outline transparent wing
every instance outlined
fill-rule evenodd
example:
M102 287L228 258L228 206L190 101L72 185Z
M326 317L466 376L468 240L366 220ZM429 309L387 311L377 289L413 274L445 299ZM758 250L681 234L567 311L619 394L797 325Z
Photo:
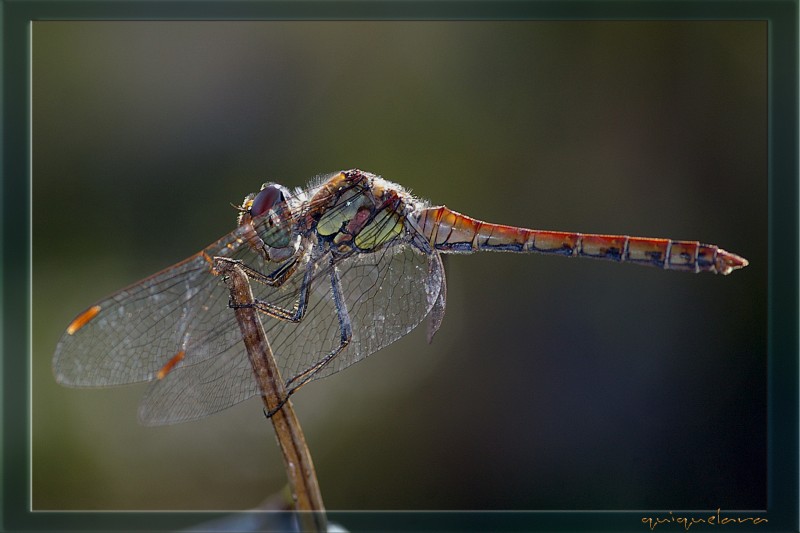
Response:
M144 423L163 424L202 417L244 400L258 392L223 281L212 274L213 256L224 256L240 260L250 268L268 274L280 265L267 262L247 244L245 232L241 227L195 255L102 300L77 317L57 344L53 365L57 381L68 386L106 386L145 381L154 381L141 406L140 417ZM377 252L354 254L331 261L331 254L313 254L317 234L302 235L306 250L295 273L277 288L251 281L255 298L293 311L301 293L307 287L309 295L307 310L301 323L287 322L263 315L264 324L284 380L304 373L341 344L341 321L347 316L352 328L351 342L341 353L312 377L319 378L337 372L407 334L434 308L437 327L444 307L444 274L440 258L411 223L404 234ZM331 275L334 271L344 294L338 307L333 297ZM295 214L299 221L312 206L308 205ZM331 210L348 208L345 201ZM267 217L255 223L265 225Z
M237 325L228 307L228 292L223 282L211 273L211 256L245 254L248 248L238 236L237 232L233 232L192 257L126 288L97 303L79 316L62 336L57 345L53 361L54 372L58 383L71 386L106 386L153 380L161 368L172 360L177 365L190 365L224 352L240 342Z
M240 227L187 259L121 290L98 302L76 318L58 342L53 359L53 368L57 381L63 385L81 387L108 386L154 380L159 376L159 371L188 366L227 352L240 343L239 328L228 306L229 294L222 280L212 274L213 258L217 255L239 259L256 270L267 273L278 267L277 263L264 264L264 259L247 244L245 230ZM291 292L300 288L290 283L281 294L289 300ZM270 220L265 216L254 221L254 225L262 227ZM291 226L296 220L289 220L286 225Z
M397 245L373 253L352 255L331 266L329 254L303 267L315 269L311 284L308 309L302 322L294 323L262 316L263 323L283 378L287 380L310 368L340 344L340 311L334 303L330 279L331 269L335 268L340 279L345 302L352 326L352 338L350 344L324 368L314 375L314 379L328 376L364 358L408 333L424 319L436 302L441 301L444 276L440 256L435 253L424 253L414 247L398 241ZM258 388L240 340L217 357L179 368L152 385L140 408L140 419L146 424L167 424L199 418L228 407L258 393ZM281 287L275 288L252 283L255 298L291 309L297 300L304 277L299 271Z
M197 419L222 410L250 398L260 392L241 338L235 343L215 357L193 365L180 367L166 375L164 379L152 382L139 408L139 420L146 425L163 425ZM238 334L239 328L233 321ZM228 314L234 315L229 308Z
M438 254L425 254L413 246L403 243L371 253L355 254L334 265L340 280L343 297L352 326L352 337L348 346L334 359L314 376L315 379L331 375L364 358L407 334L427 316L438 296L443 282L443 272ZM322 283L331 276L328 267L315 277L318 281L312 293L308 315L300 324L272 321L266 328L284 378L289 379L304 372L340 344L340 310L336 309L330 283Z

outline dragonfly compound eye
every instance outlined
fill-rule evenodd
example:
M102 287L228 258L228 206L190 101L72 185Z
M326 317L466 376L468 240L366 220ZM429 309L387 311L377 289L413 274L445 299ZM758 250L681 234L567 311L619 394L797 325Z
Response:
M260 191L254 199L250 208L250 215L254 218L265 214L277 204L285 201L283 193L279 188L273 185L269 185Z

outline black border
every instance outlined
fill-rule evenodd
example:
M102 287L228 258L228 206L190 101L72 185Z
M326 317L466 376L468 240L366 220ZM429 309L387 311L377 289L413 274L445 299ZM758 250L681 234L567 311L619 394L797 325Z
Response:
M730 525L729 530L798 531L798 319L798 32L798 0L772 1L574 1L450 1L354 0L297 2L252 0L168 1L70 1L2 0L3 123L2 244L3 257L2 362L3 447L2 530L144 530L180 528L222 516L218 513L70 513L30 512L30 390L30 253L30 103L29 92L30 22L36 20L502 20L767 20L769 27L769 349L768 508L765 513L748 512L748 516L764 516L770 522L756 526ZM330 519L352 531L458 530L647 531L642 516L665 516L665 512L641 511L609 512L330 512Z

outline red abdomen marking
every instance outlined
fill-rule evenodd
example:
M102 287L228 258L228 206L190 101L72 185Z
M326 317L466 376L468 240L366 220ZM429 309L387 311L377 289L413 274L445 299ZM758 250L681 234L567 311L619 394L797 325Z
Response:
M535 230L483 222L441 206L422 210L419 216L418 223L423 234L433 248L443 252L501 251L551 253L569 256L579 256L658 267L666 269L699 272L704 271L725 274L748 265L747 259L721 249L714 245L702 244L696 241L676 241L669 239L634 237L623 235L605 235Z

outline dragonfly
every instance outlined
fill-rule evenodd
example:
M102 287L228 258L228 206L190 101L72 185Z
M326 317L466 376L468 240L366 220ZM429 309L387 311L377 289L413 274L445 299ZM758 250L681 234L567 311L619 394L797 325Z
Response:
M169 424L201 418L260 394L231 305L228 289L214 270L216 257L238 262L247 275L255 297L253 304L262 318L289 396L310 381L332 375L403 337L427 318L429 343L443 321L446 303L446 282L442 254L488 251L553 254L571 257L586 257L688 272L709 272L725 275L748 265L748 260L713 245L692 241L526 229L481 221L416 197L402 187L369 172L353 169L320 176L306 188L292 191L277 183L265 183L258 192L247 195L238 209L236 229L190 257L92 304L69 324L56 346L52 367L58 384L75 387L103 387L150 381L139 408L139 420L146 425Z

